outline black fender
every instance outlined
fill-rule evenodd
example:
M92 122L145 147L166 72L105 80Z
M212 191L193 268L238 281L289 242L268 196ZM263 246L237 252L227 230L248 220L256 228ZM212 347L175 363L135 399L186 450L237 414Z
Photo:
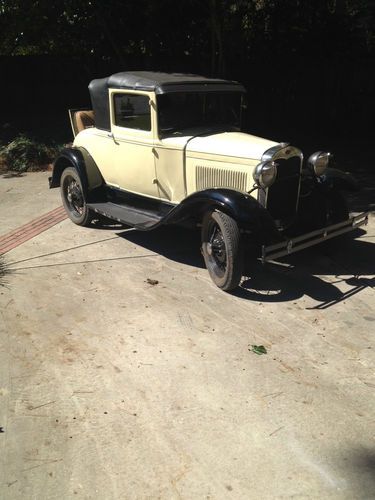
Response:
M320 178L320 186L326 191L334 190L357 191L360 189L358 181L349 173L333 168L327 168L324 174Z
M80 177L82 185L83 193L86 199L90 199L90 194L95 190L104 186L104 180L94 160L85 148L79 147L72 147L63 149L55 161L53 167L52 175L49 180L50 184L50 188L60 187L60 181L63 170L68 167L72 167L76 169Z
M193 193L183 200L164 217L162 224L179 223L191 219L201 220L206 212L217 209L232 217L237 223L240 229L253 234L262 241L279 241L281 238L273 219L267 210L253 197L248 194L234 190L225 188L213 188Z

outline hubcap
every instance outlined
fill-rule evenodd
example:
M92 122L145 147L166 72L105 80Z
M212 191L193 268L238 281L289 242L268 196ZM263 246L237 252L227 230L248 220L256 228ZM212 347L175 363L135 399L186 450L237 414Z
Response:
M225 268L226 264L226 249L224 241L223 235L219 227L216 224L213 229L212 234L210 240L207 245L207 251L208 255L214 258L216 262L221 268Z
M71 209L76 212L80 215L82 215L84 208L84 201L82 193L80 187L75 179L71 178L66 187L66 198L69 204Z

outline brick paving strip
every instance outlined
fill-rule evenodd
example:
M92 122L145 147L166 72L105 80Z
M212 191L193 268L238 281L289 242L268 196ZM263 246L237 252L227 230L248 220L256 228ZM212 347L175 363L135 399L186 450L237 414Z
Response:
M0 255L4 254L34 237L50 228L60 222L66 219L67 215L63 207L61 206L18 228L0 237Z

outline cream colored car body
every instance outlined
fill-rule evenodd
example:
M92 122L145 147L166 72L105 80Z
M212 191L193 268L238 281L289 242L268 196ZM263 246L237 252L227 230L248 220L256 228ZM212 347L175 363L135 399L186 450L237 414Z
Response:
M94 159L107 185L137 194L170 202L176 204L194 192L213 187L225 187L244 192L250 191L254 183L252 175L253 170L260 161L264 152L279 143L241 132L225 132L195 137L199 130L191 130L188 135L183 135L160 138L158 134L157 113L157 102L155 93L129 90L109 89L111 133L92 127L79 132L74 141L74 146L85 148ZM150 101L151 115L151 131L146 131L115 126L112 103L114 93L119 93L148 96Z
M75 135L74 146L63 149L55 162L50 182L50 188L60 187L63 203L70 218L75 224L87 226L99 216L145 231L165 225L176 224L191 228L201 226L202 253L211 278L218 287L226 291L232 290L241 282L244 251L266 263L345 233L366 224L368 212L351 217L340 189L356 190L356 183L349 175L328 167L329 153L317 151L304 164L302 152L298 148L237 131L224 131L220 123L238 123L238 113L222 100L204 99L202 110L194 109L193 93L222 92L236 93L242 99L245 88L237 82L201 77L196 75L140 71L117 73L108 77L90 81L89 88L93 111L70 111L71 123ZM200 127L183 130L190 123L198 123L201 111L206 119L214 124L212 128ZM189 94L189 99L171 95L179 92ZM129 99L122 96L140 96L144 99ZM227 125L227 130L236 130L235 126Z

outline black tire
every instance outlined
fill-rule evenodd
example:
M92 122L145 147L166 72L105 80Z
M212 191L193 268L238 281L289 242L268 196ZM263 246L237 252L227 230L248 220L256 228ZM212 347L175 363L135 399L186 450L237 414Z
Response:
M91 212L87 206L83 193L82 184L79 176L75 168L71 167L67 167L63 171L60 182L60 189L62 201L65 209L70 219L76 224L82 226L88 226L92 220L92 216Z
M202 228L202 252L207 269L213 282L221 289L225 291L230 291L238 286L242 278L243 260L243 256L240 231L236 222L234 219L221 211L215 210L206 214L203 219Z

